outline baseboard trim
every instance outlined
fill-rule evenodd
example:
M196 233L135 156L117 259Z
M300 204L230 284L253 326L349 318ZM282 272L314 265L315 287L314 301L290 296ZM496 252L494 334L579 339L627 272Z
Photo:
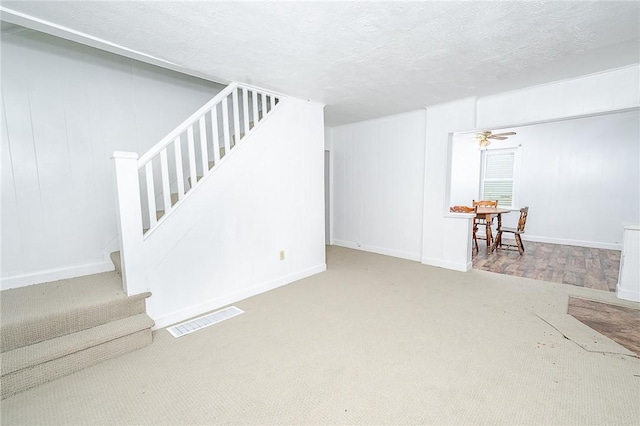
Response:
M332 242L332 245L364 251L400 258L410 260L416 261L420 261L420 255L412 253L390 249L383 248L374 246L364 245L348 241L334 239Z
M27 274L4 278L0 279L0 289L4 290L22 287L32 285L89 275L111 271L115 271L115 265L109 260L99 262L90 264L54 269L47 270L31 274Z
M258 284L243 290L205 302L201 304L187 308L166 315L155 317L157 316L150 315L155 322L154 330L160 329L211 311L240 301L248 298L277 288L316 274L326 270L326 264L321 264L296 273L292 274L273 280Z
M433 266L462 272L467 272L472 269L472 262L463 263L459 263L447 261L441 259L429 258L424 258L424 257L420 260L423 265Z
M547 243L565 245L612 250L622 251L622 244L614 243L606 243L589 241L575 240L546 237L523 234L521 238L525 241Z
M619 287L616 294L617 298L630 301L636 302L640 302L640 292L638 291L634 291L625 289L621 289Z

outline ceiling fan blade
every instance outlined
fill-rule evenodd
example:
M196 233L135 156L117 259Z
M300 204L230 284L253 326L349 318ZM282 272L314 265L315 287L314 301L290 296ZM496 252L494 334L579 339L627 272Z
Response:
M490 139L492 139L503 140L508 139L508 137L504 136L492 135L487 137Z
M516 135L516 132L504 132L506 133L501 133L493 134L493 136L507 136Z

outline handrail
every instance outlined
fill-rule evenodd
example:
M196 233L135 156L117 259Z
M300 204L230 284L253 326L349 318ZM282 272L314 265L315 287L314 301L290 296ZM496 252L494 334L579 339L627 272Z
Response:
M138 160L138 168L140 169L157 155L169 144L188 129L192 125L204 114L238 88L239 84L235 81L224 89L174 129L142 156Z
M229 155L234 155L238 146L254 135L262 122L281 106L286 96L250 85L232 82L163 138L139 158L135 153L117 152L113 154L115 160L121 248L123 259L123 277L126 289L130 293L133 287L132 282L139 281L138 287L144 289L144 280L141 275L144 267L139 261L146 240L171 217L176 217L173 213L226 161Z
M143 234L146 239L160 222L164 221L171 213L196 187L202 179L208 177L231 152L239 144L252 134L254 130L286 97L267 90L244 84L233 82L221 91L152 147L138 159L127 157L137 170L138 186L137 193L142 203Z
M235 90L241 88L261 93L265 95L272 96L282 99L286 98L286 96L274 91L266 90L252 85L236 82L232 82L209 101L201 107L189 117L180 124L143 155L138 160L138 168L141 169L175 139L184 133L188 128L196 123L200 117L209 111L216 105L221 102Z
M278 98L285 99L287 96L281 93L269 90L264 89L250 84L245 83L233 82L238 85L239 88L245 88L252 91L256 91L270 96L274 96Z

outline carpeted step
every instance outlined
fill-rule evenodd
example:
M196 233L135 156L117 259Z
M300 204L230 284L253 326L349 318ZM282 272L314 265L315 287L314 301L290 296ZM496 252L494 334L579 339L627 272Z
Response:
M154 321L145 314L136 315L84 330L9 351L2 353L0 364L3 376L23 369L28 368L72 354L142 330L153 327Z
M97 363L151 344L153 321L146 315L145 299L152 295L148 292L128 297L123 291L121 277L116 271L97 274L18 288L0 292L0 306L2 313L0 324L0 344L1 398L6 397ZM119 264L119 252L111 254L115 264Z
M172 193L171 196L171 204L172 206L176 204L177 203L179 198L177 193ZM160 220L160 218L164 216L165 212L165 210L163 209L161 210L157 210L156 213L156 220ZM200 178L201 177L198 177L198 181ZM146 230L142 232L146 232Z
M80 331L139 314L145 313L145 299L152 294L147 292L138 295L130 296L115 297L104 300L97 300L64 310L48 312L43 309L41 313L33 312L27 317L20 317L13 319L3 319L0 325L0 343L2 352L7 352L15 349ZM41 300L37 300L33 303L44 302Z
M191 188L193 186L192 183L191 177L188 177L187 179L189 187ZM197 181L201 181L199 180L203 177L200 175L198 176L197 177Z
M69 374L98 363L124 354L151 344L152 340L151 328L155 323L145 314L139 314L105 324L3 353L1 360L2 379L1 395L2 399L30 388Z
M118 251L110 253L110 257L115 267L116 274L117 273L121 275L122 271L121 260L120 251Z

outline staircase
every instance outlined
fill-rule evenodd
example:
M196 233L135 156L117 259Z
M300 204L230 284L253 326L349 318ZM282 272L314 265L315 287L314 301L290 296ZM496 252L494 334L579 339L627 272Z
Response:
M186 120L177 127L137 160L138 182L126 182L130 185L138 187L141 210L142 229L144 234L158 226L169 213L189 196L202 179L211 174L256 128L273 110L281 100L279 96L251 86L234 83L228 86ZM118 153L114 153L118 178L122 178L122 174L118 172Z
M149 253L169 253L172 249L171 245L163 246L160 240L174 237L185 230L174 222L173 226L163 226L212 174L234 155L240 145L250 138L282 102L282 95L244 84L232 83L194 113L140 157L135 153L115 151L113 155L117 180L118 213L124 287L127 294L131 295L147 291L151 284L147 280L147 271L144 265ZM157 232L163 235L158 238L150 238Z
M152 341L153 320L146 314L146 299L152 295L148 290L153 285L146 280L147 268L145 257L148 253L171 252L172 246L164 247L158 238L148 238L166 222L193 193L195 189L224 163L281 102L283 96L250 86L232 83L139 158L135 153L114 152L117 182L119 223L121 251L111 254L116 271L2 291L0 297L2 316L0 331L1 399L100 362L149 345ZM165 226L160 236L178 232L175 227Z
M2 313L0 327L1 399L6 398L22 391L151 344L152 340L151 328L155 323L145 314L145 299L151 296L148 292L128 297L123 293L120 272L116 271L7 290L0 292L0 306Z

